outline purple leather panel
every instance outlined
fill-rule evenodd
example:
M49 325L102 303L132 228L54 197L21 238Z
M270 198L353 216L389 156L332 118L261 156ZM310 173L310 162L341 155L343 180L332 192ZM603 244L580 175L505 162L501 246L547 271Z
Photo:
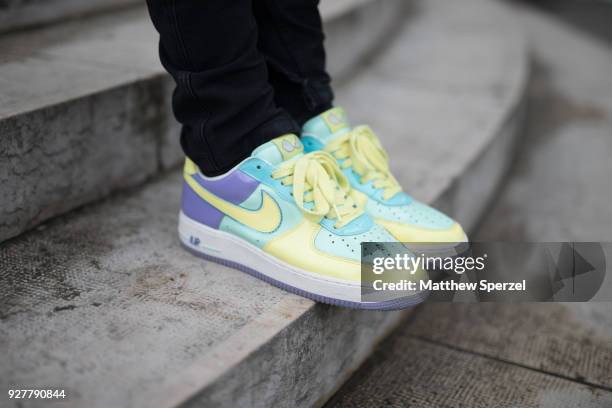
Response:
M218 228L223 217L223 213L213 207L197 195L186 182L184 182L182 196L182 210L185 215L194 220L216 229Z
M215 180L208 180L197 174L193 177L201 186L210 192L223 199L234 204L239 204L246 200L253 192L259 184L259 182L253 178L239 170L236 170L221 179Z

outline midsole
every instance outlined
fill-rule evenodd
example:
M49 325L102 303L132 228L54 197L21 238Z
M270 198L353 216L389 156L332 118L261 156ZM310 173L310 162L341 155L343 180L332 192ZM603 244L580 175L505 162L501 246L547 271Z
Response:
M241 238L226 232L214 229L191 219L181 212L179 216L179 236L183 244L195 251L217 258L239 263L284 284L315 294L335 299L361 303L361 287L360 283L341 280L329 277L324 277L293 266L269 254Z

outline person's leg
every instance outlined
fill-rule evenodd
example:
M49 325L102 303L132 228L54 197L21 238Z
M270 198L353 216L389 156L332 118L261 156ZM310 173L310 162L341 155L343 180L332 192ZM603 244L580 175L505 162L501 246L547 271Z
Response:
M177 83L173 98L173 107L176 117L182 124L181 144L187 156L195 162L204 174L212 176L224 173L249 155L256 147L282 134L291 133L299 134L299 127L283 109L278 108L274 100L274 91L268 80L267 64L257 48L258 31L251 0L147 0L151 18L160 36L159 52L162 63Z
M333 99L330 77L326 70L326 58L324 46L324 36L321 19L318 9L319 0L253 0L254 13L258 26L259 38L258 47L268 63L269 80L274 89L276 104L287 111L301 125L309 119L331 108Z
M301 140L307 153L318 150L324 150L333 155L342 167L354 190L353 195L373 219L383 226L397 239L403 242L448 242L454 247L467 239L461 226L450 218L430 207L416 201L402 191L401 187L388 168L387 155L380 142L370 129L362 127L354 129L350 126L347 116L342 108L332 106L333 98L329 75L325 67L324 37L321 20L318 10L318 0L253 0L254 10L259 29L259 47L266 59L277 103L292 115L302 127Z
M184 125L182 141L188 156L183 169L183 190L178 232L181 243L192 252L209 260L244 271L281 288L317 301L356 308L385 309L412 306L423 297L418 293L401 299L363 301L361 280L360 242L392 242L393 238L371 220L351 198L349 185L331 156L320 153L306 154L298 136L301 130L289 114L274 102L275 92L269 82L267 64L257 46L257 31L251 0L157 0L148 0L151 16L161 36L160 52L163 63L177 81L174 104L177 117ZM315 2L308 0L279 0L268 17L261 20L263 35L271 39L260 43L266 51L275 50L280 53L268 53L270 64L277 69L271 79L279 93L277 99L302 122L331 105L332 95L324 65L321 25ZM230 166L243 157L245 161L229 170ZM221 173L218 177L206 177Z

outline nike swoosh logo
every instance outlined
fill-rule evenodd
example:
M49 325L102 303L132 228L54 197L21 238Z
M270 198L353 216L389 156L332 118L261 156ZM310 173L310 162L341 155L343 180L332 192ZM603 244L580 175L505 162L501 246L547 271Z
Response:
M262 190L262 202L259 208L255 210L246 209L238 205L233 204L211 193L205 189L190 175L186 175L185 179L191 188L203 199L208 203L223 213L248 227L260 232L267 233L275 231L279 226L281 222L281 211L277 202L266 192Z

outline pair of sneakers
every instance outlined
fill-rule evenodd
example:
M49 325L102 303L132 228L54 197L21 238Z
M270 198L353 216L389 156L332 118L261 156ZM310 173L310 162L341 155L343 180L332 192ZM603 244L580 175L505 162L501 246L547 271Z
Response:
M216 177L205 177L188 158L185 163L182 207L179 217L179 234L181 241L189 250L205 258L243 271L283 289L317 301L354 308L383 310L410 307L423 299L419 293L389 300L367 301L362 297L361 242L401 242L418 247L422 243L447 243L451 247L467 239L460 225L445 215L405 194L397 181L389 171L387 155L374 133L366 126L351 128L342 108L334 108L310 120L304 125L301 140L295 135L284 135L260 146L246 159L226 174Z

